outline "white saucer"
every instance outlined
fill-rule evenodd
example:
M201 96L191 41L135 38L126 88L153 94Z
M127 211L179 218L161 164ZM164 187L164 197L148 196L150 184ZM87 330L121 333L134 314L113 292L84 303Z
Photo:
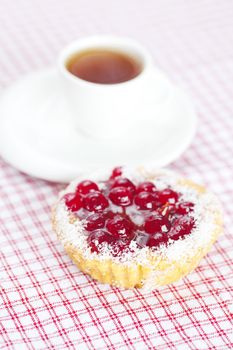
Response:
M135 139L131 142L111 142L89 138L72 127L71 111L62 91L63 87L56 71L51 69L31 74L24 78L5 91L0 100L0 153L5 160L20 170L34 176L53 181L67 182L83 172L89 171L93 168L109 167L125 164L133 165L138 164L152 164L156 167L164 166L179 157L192 140L196 127L196 117L192 105L186 95L177 88L172 87L172 93L167 102L166 108L171 108L173 116L172 122L158 123L156 118L149 123L138 125L136 129L131 131Z

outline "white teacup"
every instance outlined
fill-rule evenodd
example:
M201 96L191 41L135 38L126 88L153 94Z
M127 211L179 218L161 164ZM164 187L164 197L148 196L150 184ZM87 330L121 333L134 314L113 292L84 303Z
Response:
M161 102L168 93L169 87L169 83L161 71L156 69L152 62L152 58L145 48L133 40L125 38L110 36L94 36L78 40L72 43L63 50L59 57L59 70L64 80L63 85L72 109L74 127L82 133L93 138L117 140L120 139L129 138L135 130L140 129L142 125L152 118L158 118L158 123L160 116L160 107ZM94 83L81 79L70 72L67 68L67 62L73 55L88 49L103 49L114 50L132 56L140 63L142 68L140 73L134 78L125 82L113 84L102 84Z

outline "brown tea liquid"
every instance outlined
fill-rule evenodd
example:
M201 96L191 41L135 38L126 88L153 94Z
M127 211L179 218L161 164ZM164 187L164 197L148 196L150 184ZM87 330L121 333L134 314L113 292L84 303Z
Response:
M142 66L139 61L135 59L135 58L121 52L104 49L93 49L89 50L83 51L73 55L67 62L66 66L69 72L78 77L84 80L95 83L104 84L115 84L125 82L134 78L139 75L142 70Z

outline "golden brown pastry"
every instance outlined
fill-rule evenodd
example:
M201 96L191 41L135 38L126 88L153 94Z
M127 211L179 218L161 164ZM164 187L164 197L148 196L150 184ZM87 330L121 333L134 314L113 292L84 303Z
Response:
M135 169L124 167L119 167L110 171L96 172L75 180L61 193L52 213L53 226L68 255L81 270L100 282L126 288L143 287L151 289L177 281L194 269L211 248L222 231L222 216L220 204L215 196L202 187L167 170L149 170L142 167Z

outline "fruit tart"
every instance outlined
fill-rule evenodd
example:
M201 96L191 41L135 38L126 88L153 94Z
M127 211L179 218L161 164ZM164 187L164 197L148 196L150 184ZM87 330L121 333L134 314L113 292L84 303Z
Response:
M118 167L110 171L97 171L75 180L60 194L58 200L53 209L52 218L53 226L67 253L80 270L101 282L124 288L143 287L151 289L177 281L193 270L210 249L222 231L222 218L221 207L216 197L203 187L168 170L152 170L142 167L136 168Z

